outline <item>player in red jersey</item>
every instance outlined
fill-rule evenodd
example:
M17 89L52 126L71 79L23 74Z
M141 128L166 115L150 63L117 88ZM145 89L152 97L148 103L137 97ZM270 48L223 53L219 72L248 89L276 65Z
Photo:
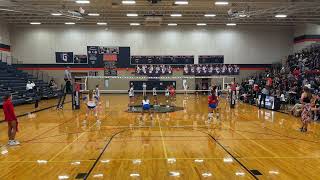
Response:
M19 141L15 140L15 136L17 131L18 131L18 121L14 111L14 107L12 101L12 96L8 94L4 96L3 110L5 117L5 121L9 122L8 123L8 139L9 137L8 145L11 146L19 145L20 143Z
M218 87L214 86L211 91L211 93L208 98L208 120L212 120L213 116L213 112L214 113L217 115L218 118L218 115L216 111L219 102L218 97L216 93L216 88Z

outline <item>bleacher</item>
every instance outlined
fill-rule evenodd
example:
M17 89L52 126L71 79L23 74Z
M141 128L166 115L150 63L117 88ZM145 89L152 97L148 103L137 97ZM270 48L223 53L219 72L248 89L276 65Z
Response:
M48 83L38 79L27 73L20 70L17 70L15 67L4 62L0 62L0 106L2 106L3 101L3 97L4 95L9 93L13 95L12 101L14 105L18 105L35 102L38 99L48 99L52 98L57 97L60 92L61 91L55 90L53 90L49 87ZM26 91L26 85L28 80L32 81L39 87L40 91L40 96L38 95L34 92L30 93Z

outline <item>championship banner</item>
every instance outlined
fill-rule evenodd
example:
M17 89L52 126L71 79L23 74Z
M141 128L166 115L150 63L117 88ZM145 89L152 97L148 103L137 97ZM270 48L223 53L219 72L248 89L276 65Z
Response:
M98 59L99 61L98 46L87 46L87 53L88 59L88 63L93 66L93 65L97 64Z
M56 57L56 63L73 63L73 52L57 52L55 53Z
M99 54L110 54L108 55L113 54L118 55L119 53L119 47L99 47L98 50L99 50Z
M74 64L87 64L88 63L88 59L87 55L74 55Z

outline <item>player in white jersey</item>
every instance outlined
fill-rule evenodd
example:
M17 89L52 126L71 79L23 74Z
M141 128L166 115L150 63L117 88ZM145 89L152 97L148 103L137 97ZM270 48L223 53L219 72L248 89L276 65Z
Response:
M184 73L187 74L189 73L189 70L187 65L185 65L184 68Z
M130 101L129 108L132 104L133 106L134 100L134 88L132 85L128 91L128 93Z
M143 83L142 87L143 91L143 97L147 96L146 95L147 86L146 83Z
M187 84L187 80L185 79L183 79L183 82L184 94L187 95L188 85Z
M90 112L94 112L94 114L98 122L98 118L97 107L96 109L98 101L96 96L94 95L93 90L90 90L88 95L84 98L86 106L87 106L86 115L86 119L85 117L84 123L86 123L86 121Z

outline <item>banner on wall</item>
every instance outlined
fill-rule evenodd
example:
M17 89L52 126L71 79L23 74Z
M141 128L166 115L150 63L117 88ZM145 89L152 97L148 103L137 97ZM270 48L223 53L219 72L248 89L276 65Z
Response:
M119 47L102 47L102 46L98 48L99 50L99 54L114 54L118 55L119 53Z
M118 55L114 54L104 54L103 57L104 62L105 61L114 62L118 60Z
M56 63L73 63L73 52L57 52L55 53L56 57Z
M87 55L74 55L74 63L77 64L87 64L88 62L88 60Z
M223 64L224 62L224 55L201 55L197 58L199 59L199 64Z

